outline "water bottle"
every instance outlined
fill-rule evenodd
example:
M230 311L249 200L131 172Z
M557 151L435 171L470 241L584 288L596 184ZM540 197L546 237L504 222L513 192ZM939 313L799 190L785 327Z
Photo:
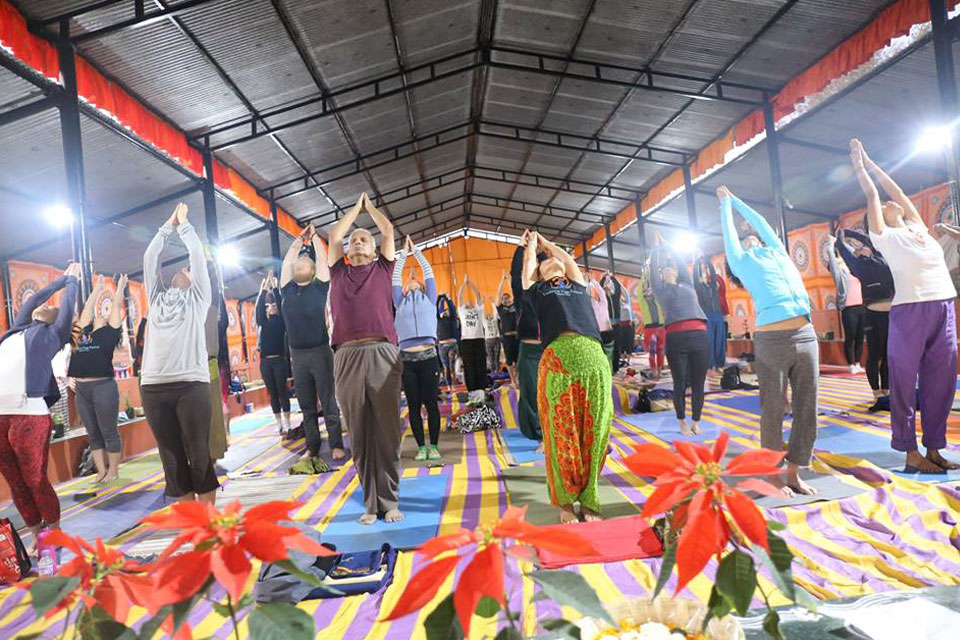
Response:
M38 575L41 577L49 577L55 575L58 571L58 566L57 551L53 546L46 543L47 531L42 531L38 536L37 552L38 556Z

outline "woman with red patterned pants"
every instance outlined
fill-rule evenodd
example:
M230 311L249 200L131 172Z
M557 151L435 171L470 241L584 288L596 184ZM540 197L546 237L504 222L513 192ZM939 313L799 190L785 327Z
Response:
M79 286L80 266L72 263L61 277L23 302L13 326L0 340L0 379L3 383L0 393L0 471L9 485L13 501L28 528L34 535L34 544L44 522L51 528L59 528L60 508L56 494L46 474L52 422L48 408L58 401L60 393L52 372L51 360L70 340ZM46 301L61 288L64 292L59 307L45 305Z
M553 504L561 508L560 522L565 523L577 521L576 505L580 510L579 517L588 521L601 520L598 487L598 480L605 461L613 411L611 369L602 347L599 328L583 274L570 255L533 232L524 235L525 248L522 281L525 296L529 296L537 315L544 349L539 365L537 388L538 414L543 437L549 495ZM537 259L538 243L548 256L538 264Z

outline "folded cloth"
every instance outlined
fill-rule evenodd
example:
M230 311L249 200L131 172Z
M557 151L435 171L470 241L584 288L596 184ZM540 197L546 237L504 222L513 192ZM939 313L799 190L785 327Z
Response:
M330 472L331 468L322 458L317 456L307 459L303 459L299 460L289 468L288 473L291 475L313 475Z
M553 569L575 564L614 562L638 558L660 557L663 553L662 544L654 531L641 515L606 520L547 526L547 530L554 529L576 533L593 544L596 553L582 553L570 556L544 550L539 553L541 564L545 569Z

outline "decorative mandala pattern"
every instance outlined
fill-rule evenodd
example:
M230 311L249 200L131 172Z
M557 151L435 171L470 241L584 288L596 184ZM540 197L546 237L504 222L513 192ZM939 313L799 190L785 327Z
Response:
M943 201L937 213L936 218L937 223L955 224L955 215L951 199L948 197L943 199ZM935 196L931 199L931 203L935 205L939 198Z
M37 292L42 287L33 280L25 280L19 285L15 295L16 310L18 310L23 306L24 302Z
M801 241L797 241L792 244L791 249L791 257L800 272L806 272L810 265L810 258L809 249L806 243Z
M824 272L829 272L829 254L833 249L829 236L825 235L819 238L818 251L821 267Z
M238 326L238 319L235 310L228 308L228 323L230 328L234 328Z
M737 317L747 317L748 316L746 305L742 303L736 303L734 307L734 315Z
M836 310L837 308L836 301L836 297L833 295L828 295L825 300L824 307L825 310Z

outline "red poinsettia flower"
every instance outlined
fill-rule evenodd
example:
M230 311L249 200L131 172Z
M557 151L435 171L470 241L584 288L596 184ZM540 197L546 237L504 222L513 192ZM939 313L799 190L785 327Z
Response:
M467 554L459 555L460 551L473 546L474 551L454 590L454 605L464 636L469 637L471 617L482 597L487 596L504 605L504 551L523 560L535 559L530 549L545 550L569 556L596 552L590 542L567 528L538 527L525 521L526 507L509 507L501 519L492 524L483 525L474 531L462 530L456 533L438 537L426 542L418 549L419 553L432 560L410 580L394 608L383 620L387 621L402 617L420 609L434 598L443 582Z
M149 602L154 583L148 573L151 567L129 559L121 552L111 547L107 547L100 538L95 539L95 548L80 537L72 537L57 529L47 532L46 540L50 545L67 549L75 555L73 559L61 566L57 574L63 577L75 577L79 579L77 587L46 613L47 618L62 610L71 608L79 599L89 610L97 605L115 620L122 623L126 618L132 605L144 606Z
M196 501L175 503L169 510L149 516L142 521L151 530L181 530L158 560L160 567L156 575L156 591L152 603L154 609L189 598L202 588L211 573L234 601L239 600L252 568L249 555L268 563L288 559L288 550L297 550L316 556L336 555L333 551L306 537L297 528L276 524L288 519L288 513L303 503L290 501L274 501L255 506L241 515L239 501L228 504L222 512L212 505ZM170 558L186 544L192 545L194 550Z
M712 448L676 441L677 454L655 444L638 445L633 454L624 460L624 464L638 475L655 477L656 491L646 500L642 513L644 517L654 517L674 509L671 524L673 529L682 529L677 545L676 562L678 569L677 593L694 577L699 574L712 556L719 556L731 539L731 522L745 539L768 550L767 527L766 520L751 498L739 489L781 497L782 492L766 481L756 478L743 480L734 487L724 481L723 476L746 476L775 475L782 472L778 467L786 453L761 449L748 451L735 457L724 467L722 463L729 440L728 433L722 433Z

